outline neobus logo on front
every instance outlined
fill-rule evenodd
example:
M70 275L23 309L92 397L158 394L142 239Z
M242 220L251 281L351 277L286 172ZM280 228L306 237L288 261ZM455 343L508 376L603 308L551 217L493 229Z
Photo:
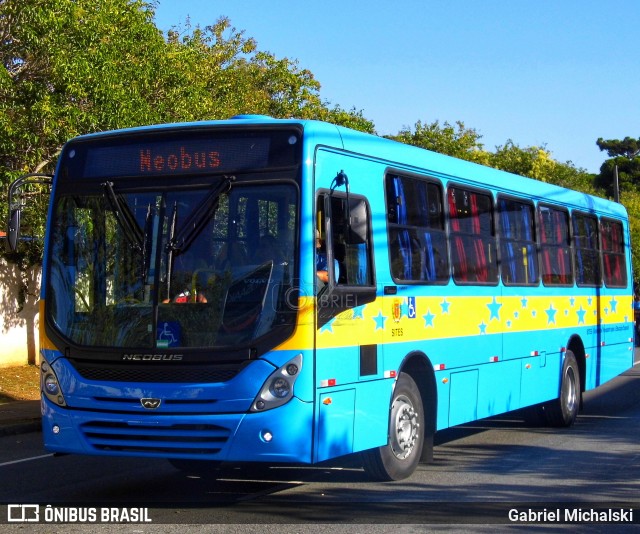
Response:
M122 359L124 361L180 361L184 358L182 354L147 354L138 353L134 354L123 354Z

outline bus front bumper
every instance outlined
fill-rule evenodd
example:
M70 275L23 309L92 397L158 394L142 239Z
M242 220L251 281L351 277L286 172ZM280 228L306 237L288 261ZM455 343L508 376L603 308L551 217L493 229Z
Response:
M57 407L46 398L42 399L42 423L45 448L53 452L113 456L159 457L241 462L310 463L312 456L313 405L295 398L280 407L260 413L179 415L160 414L140 415L83 411Z

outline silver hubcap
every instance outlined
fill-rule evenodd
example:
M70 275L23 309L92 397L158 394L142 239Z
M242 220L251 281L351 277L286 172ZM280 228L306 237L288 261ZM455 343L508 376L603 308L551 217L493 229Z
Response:
M390 443L393 453L397 458L402 460L411 455L417 441L419 428L418 415L409 399L405 395L400 395L394 401L392 408L391 419L392 425L390 439Z
M564 391L564 399L566 408L569 413L573 413L575 409L577 401L576 386L575 374L572 367L567 367L565 375L565 382L563 387Z

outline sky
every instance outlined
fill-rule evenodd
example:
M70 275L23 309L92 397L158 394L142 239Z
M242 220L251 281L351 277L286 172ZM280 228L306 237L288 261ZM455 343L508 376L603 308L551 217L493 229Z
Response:
M432 0L324 0L317 2L282 0L159 0L156 10L156 26L165 31L175 27L211 25L222 16L228 17L232 25L257 41L258 49L298 62L298 68L310 70L321 84L320 97L332 105L359 110L374 123L378 135L395 134L420 120L423 124L461 121L478 132L485 149L490 151L510 140L521 147L544 146L556 160L596 173L608 155L597 148L596 139L640 138L640 0Z

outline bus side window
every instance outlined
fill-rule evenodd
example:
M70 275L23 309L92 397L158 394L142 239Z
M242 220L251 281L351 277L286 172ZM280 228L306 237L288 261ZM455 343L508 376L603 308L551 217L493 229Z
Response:
M492 198L489 192L470 190L451 186L448 190L448 199L452 263L454 280L460 283L497 284L498 274L496 252L495 225L493 219Z
M620 222L603 219L601 221L601 229L602 249L604 273L603 274L606 287L627 287L627 282L625 249L622 225Z
M392 174L387 174L386 179L386 200L388 217L387 222L391 273L394 279L399 282L410 281L430 284L447 282L449 278L449 269L446 238L444 228L444 216L442 187L432 179L423 179Z
M498 202L499 214L498 218L500 230L501 272L503 282L508 285L537 285L539 277L538 272L533 204L527 202L514 200L507 198L499 197Z
M570 254L571 244L569 230L569 219L566 210L543 205L538 205L538 212L541 258L541 275L544 286L563 285L569 285L573 284L573 278Z
M581 213L574 212L572 215L574 236L574 254L576 269L576 282L582 286L601 286L600 254L598 236L598 223L596 217Z

